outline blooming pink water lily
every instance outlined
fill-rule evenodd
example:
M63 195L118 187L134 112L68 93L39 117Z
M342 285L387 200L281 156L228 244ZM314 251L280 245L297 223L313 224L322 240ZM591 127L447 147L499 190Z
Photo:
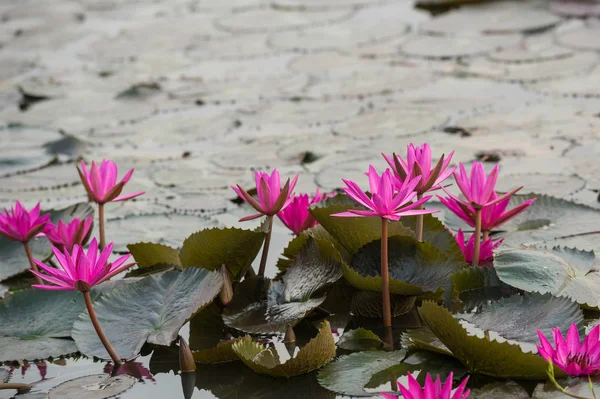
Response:
M408 373L408 387L405 387L401 384L398 385L403 399L467 399L470 393L470 390L465 388L469 378L469 377L464 379L452 394L453 380L453 374L451 371L443 386L439 374L434 382L429 373L427 373L424 386L422 388L420 385L412 375L411 373ZM387 399L396 399L399 398L395 395L384 393L382 395Z
M469 206L475 209L480 209L484 207L493 205L503 201L511 196L520 190L522 186L515 189L498 197L495 192L495 187L498 175L499 165L495 166L487 177L482 163L475 161L472 166L470 175L468 175L464 166L461 162L459 165L459 174L455 170L454 175L456 183L466 200L462 200L447 192L447 194L461 204L468 207Z
M482 230L489 231L498 227L524 211L535 202L536 198L528 200L507 211L506 210L510 202L510 198L506 198L502 201L495 204L483 207L481 214L482 219L481 226ZM470 226L475 228L476 220L476 216L475 209L451 197L445 198L438 196L438 199L451 211ZM498 197L494 191L490 197L493 201Z
M238 195L252 206L258 213L241 218L240 221L246 221L255 219L264 215L269 216L273 216L285 208L292 202L293 196L293 191L299 175L297 175L291 180L287 180L283 188L281 186L280 175L277 169L274 169L270 175L265 172L255 171L255 181L258 199L257 201L245 190L239 185L231 187Z
M340 217L370 217L375 216L395 221L399 220L403 216L407 216L429 214L437 212L437 210L429 210L417 209L423 204L432 197L428 196L411 203L417 194L414 190L420 181L420 177L405 180L402 184L397 187L395 183L394 178L390 170L386 169L380 177L374 167L370 165L367 175L369 179L371 197L361 190L359 186L353 181L342 179L347 187L343 189L347 195L360 204L367 208L367 210L352 210L332 215Z
M99 167L94 160L89 172L83 160L81 163L81 168L77 168L82 182L87 192L90 199L99 204L104 204L110 202L122 201L139 196L145 193L144 191L137 192L130 194L120 196L124 186L130 179L135 169L129 170L121 180L117 184L118 169L117 164L109 160L103 159Z
M550 360L568 375L575 376L597 374L600 370L600 325L596 325L584 339L581 344L578 328L574 322L570 327L565 340L558 327L552 330L555 347L552 346L549 341L541 331L537 331L541 345L537 347L539 353L546 361Z
M334 196L336 193L330 194L322 193L317 189L315 196L310 198L308 194L302 194L295 196L287 207L283 209L277 214L280 220L294 233L298 235L308 228L314 227L318 223L310 213L308 209L311 205L319 202Z
M428 143L425 143L421 146L414 146L412 143L407 146L407 153L406 160L402 158L394 153L392 158L383 153L382 154L398 179L400 184L408 178L421 177L419 183L415 188L416 194L422 194L428 191L432 190L441 189L440 184L453 173L455 167L449 168L448 167L454 153L453 150L446 159L443 154L432 169L432 160L431 149Z
M464 234L460 228L455 238L460 248L463 253L465 260L468 264L472 262L475 246L475 237L473 234L465 244L465 239ZM500 239L495 242L491 238L481 242L481 244L478 264L480 265L484 262L492 259L494 254L493 251L501 245L504 239Z
M4 213L0 213L0 235L12 240L19 241L25 243L29 241L43 230L50 217L49 213L41 216L40 215L40 202L29 212L18 200L16 204L9 210L5 208Z
M78 245L83 246L89 237L93 223L93 216L89 215L83 222L80 218L75 218L68 224L66 224L61 221L56 225L50 222L45 226L44 233L49 240L58 248L62 250L66 249L70 253L73 249L74 245Z
M66 249L62 252L57 248L53 246L52 249L61 269L48 266L39 260L35 260L36 265L43 270L46 274L32 270L31 272L42 279L55 285L43 285L37 284L31 286L33 287L48 290L74 290L87 292L93 287L125 270L136 263L123 264L131 255L129 254L122 256L113 262L107 262L112 252L113 244L112 242L98 254L98 241L94 238L91 242L86 254L84 249L79 245L74 245L71 255Z

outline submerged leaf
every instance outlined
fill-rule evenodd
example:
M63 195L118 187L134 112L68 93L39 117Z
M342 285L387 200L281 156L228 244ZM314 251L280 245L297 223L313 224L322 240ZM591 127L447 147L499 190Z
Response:
M383 348L383 342L376 334L369 330L362 328L357 328L359 329L345 331L337 342L337 346L343 349L353 351L375 350Z
M570 248L555 247L551 249L544 248L516 249L502 252L495 258L495 266L500 280L516 288L529 292L549 293L556 296L565 296L582 305L593 308L600 308L600 273L597 269L598 265L594 253Z
M245 364L257 373L264 374L276 377L290 377L310 372L319 368L326 364L335 356L336 352L335 342L331 330L329 323L325 321L316 337L314 338L299 351L296 356L281 364L278 354L274 348L268 348L260 344L250 341L245 340L236 342L232 347L235 352Z
M222 229L218 228L211 228L194 233L185 240L180 252L181 264L185 267L195 266L211 270L218 270L224 263L227 267L234 281L240 280L250 266L260 250L265 236L263 232L233 228Z
M181 326L203 307L214 299L221 289L222 279L220 273L198 268L189 268L182 271L172 271L157 275L151 275L135 283L119 287L104 295L94 305L99 321L118 354L124 358L129 358L137 354L145 342L161 345L169 345L176 339ZM107 359L107 353L94 331L87 313L81 312L73 326L73 337L82 353Z

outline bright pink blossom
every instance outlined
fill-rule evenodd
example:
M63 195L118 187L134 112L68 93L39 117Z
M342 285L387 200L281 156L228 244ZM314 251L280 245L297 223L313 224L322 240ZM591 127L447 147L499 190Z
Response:
M279 218L294 234L299 235L305 230L314 226L318 223L310 213L308 210L312 204L320 202L335 195L336 194L321 194L318 188L315 195L312 199L306 194L301 194L294 197L288 206L277 214Z
M466 243L465 242L464 234L460 228L456 236L456 240L458 244L464 255L465 261L468 263L472 263L473 256L475 247L475 235L472 235ZM494 254L493 251L502 244L503 240L502 238L495 243L491 237L489 240L481 241L480 246L480 252L478 265L482 264L486 261L492 259Z
M89 215L83 222L80 218L75 218L67 225L60 221L55 225L49 221L44 230L44 233L49 240L60 250L67 249L68 252L72 252L74 245L78 245L82 246L88 240L93 222L93 216Z
M564 372L569 375L574 376L597 374L600 370L600 325L596 325L584 339L583 343L580 343L580 337L577 326L573 323L568 332L566 340L558 327L552 330L555 348L551 345L549 341L541 331L537 330L541 345L537 347L539 353L546 361L550 360Z
M293 196L293 190L296 184L298 178L297 174L291 181L287 180L283 188L281 187L280 174L275 168L270 175L265 172L255 171L255 181L258 199L257 201L245 190L239 185L231 187L238 195L252 206L258 213L241 218L240 221L246 221L258 218L264 215L269 216L273 216L285 208L292 202Z
M410 202L418 195L414 190L420 181L420 177L409 179L403 182L400 186L396 187L391 171L387 168L380 177L374 167L370 165L367 175L369 179L371 197L361 190L359 186L354 182L348 180L342 179L347 186L344 190L346 194L354 200L369 210L352 210L332 215L342 217L370 217L375 216L391 220L397 221L403 216L410 216L434 213L438 210L427 210L419 209L431 196L425 197L412 203Z
M125 270L136 263L123 264L131 255L129 254L125 255L112 262L107 262L112 252L113 243L111 243L102 250L100 254L98 252L98 244L95 238L91 241L87 253L80 245L75 245L71 255L66 249L62 252L57 248L53 246L52 249L61 269L50 267L38 260L34 260L37 265L47 274L31 270L31 272L43 279L55 285L46 285L34 284L32 287L48 290L75 290L85 292L89 291L92 287L99 284Z
M440 184L453 173L455 167L449 168L448 167L454 152L453 150L446 159L443 154L432 170L432 161L431 150L429 144L425 143L420 147L415 147L412 143L407 146L407 155L405 160L394 153L392 158L383 153L382 154L398 179L400 184L408 178L421 177L419 183L414 189L419 195L431 190L441 189Z
M502 201L495 204L486 206L482 208L481 219L482 217L481 229L490 231L498 227L509 220L513 218L525 210L535 202L536 198L525 201L507 212L506 210L511 198L506 198ZM447 208L472 227L475 227L476 221L476 212L474 208L465 204L459 200L451 197L445 198L438 196L438 198ZM498 197L494 191L489 199L494 200Z
M81 163L81 169L77 168L82 182L87 192L90 199L98 204L102 204L130 199L146 193L142 191L120 196L124 186L130 179L135 169L129 170L119 183L117 183L118 169L117 164L109 160L103 159L99 167L94 160L89 172L83 160Z
M469 377L465 378L452 395L453 379L453 374L451 371L448 377L442 387L440 376L438 375L435 382L432 380L431 375L427 373L424 386L422 388L420 385L412 375L411 373L408 373L408 389L401 384L398 385L403 399L467 399L470 393L470 389L465 389L468 381ZM395 395L384 393L382 395L387 399L396 399L399 398Z
M462 200L449 193L450 197L454 199L461 205L478 209L496 204L503 201L520 190L523 187L519 187L499 197L495 194L495 187L498 175L499 165L495 166L487 177L486 176L482 163L475 161L472 166L470 176L468 175L463 164L459 163L459 169L460 173L454 172L455 181L466 200Z
M41 216L40 215L40 202L30 211L23 207L19 201L16 201L16 205L9 210L5 208L4 213L0 213L0 235L12 240L23 242L27 242L43 230L50 217L49 213Z

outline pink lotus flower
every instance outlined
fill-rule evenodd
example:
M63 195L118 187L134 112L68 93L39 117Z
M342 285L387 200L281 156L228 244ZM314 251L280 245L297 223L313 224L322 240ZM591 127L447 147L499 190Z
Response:
M273 216L285 208L292 202L293 190L296 184L298 178L297 174L291 181L287 180L283 188L281 188L280 175L276 168L270 175L265 172L255 171L255 180L257 193L259 201L258 202L245 190L239 185L231 187L238 195L252 206L259 213L250 215L242 218L238 221L246 221L255 219L264 215L269 216Z
M81 180L87 192L90 199L101 205L106 203L127 200L139 196L146 193L142 191L122 196L119 196L124 186L130 179L135 169L128 171L121 181L117 183L117 179L118 171L117 164L109 160L103 159L99 167L94 160L89 171L82 160L81 166L78 170Z
M453 378L453 374L451 371L443 386L439 374L434 383L430 374L427 372L425 383L422 389L420 385L412 375L411 373L408 373L408 389L401 384L399 384L399 388L404 399L467 399L470 393L469 389L465 390L469 377L464 379L452 395ZM383 393L382 395L387 399L397 399L398 397L391 394Z
M87 252L79 245L74 245L72 255L65 249L62 254L55 246L51 247L62 270L47 266L41 261L35 260L35 264L48 274L45 274L31 270L31 272L42 279L56 285L46 285L34 284L32 287L48 290L75 290L83 292L88 292L93 287L125 270L136 263L123 264L132 255L128 254L123 256L111 263L108 263L108 259L112 252L113 242L105 247L99 255L98 252L98 244L95 237L91 242Z
M464 255L465 261L468 263L472 263L473 256L475 248L475 237L473 234L465 244L464 234L460 228L456 236L456 240L460 248ZM493 258L493 251L503 243L503 238L495 242L491 238L481 242L479 258L478 264L480 265L484 262Z
M524 211L535 202L536 198L525 201L507 212L506 210L511 198L506 198L498 203L484 207L481 214L482 218L481 229L484 231L489 231L501 225ZM460 201L453 198L444 198L438 196L438 199L451 211L470 226L475 228L476 222L475 208L466 205ZM489 199L495 200L498 196L494 191Z
M445 160L443 154L432 170L432 161L431 150L429 144L425 143L420 147L415 147L412 143L407 146L407 154L406 161L394 153L392 158L383 153L382 154L398 179L400 184L408 178L421 177L419 183L415 188L416 194L422 194L428 191L432 190L441 189L440 184L454 172L454 167L448 169L449 164L454 152L453 150Z
M447 194L460 204L466 207L471 207L475 209L481 209L484 207L493 205L503 201L520 190L523 187L519 187L499 197L495 194L495 187L498 175L499 165L495 166L486 178L485 172L482 163L475 161L472 166L470 176L468 176L464 166L461 162L459 166L460 173L454 172L455 180L460 190L466 199L466 201L460 199L447 192Z
M74 218L67 226L61 221L59 221L57 226L50 222L46 226L44 233L49 240L58 248L62 250L66 249L69 253L72 252L74 245L82 246L86 242L90 235L93 222L93 216L89 215L83 222L78 218Z
M321 194L318 188L315 195L311 200L307 194L301 194L294 197L288 206L277 214L279 218L294 234L298 235L307 229L315 226L318 222L312 216L308 210L311 205L319 202L334 196L336 194Z
M600 343L599 339L600 331L600 325L596 325L584 339L581 345L578 329L574 322L568 332L566 341L559 328L552 329L553 337L556 348L553 348L548 340L541 331L537 330L541 345L537 347L540 355L547 361L551 360L556 365L565 373L574 376L597 374L600 370Z
M417 194L414 190L420 181L420 177L408 179L401 184L396 193L396 187L393 176L389 169L386 169L380 177L374 167L370 165L367 175L369 179L371 198L361 190L357 184L348 180L342 179L347 186L344 190L346 194L354 200L369 210L352 210L332 215L340 217L370 217L375 216L395 221L399 220L403 216L407 216L429 214L437 212L437 210L427 210L417 209L424 203L432 197L430 195L410 204Z
M6 238L24 243L28 242L43 230L50 217L48 214L40 216L40 202L29 212L18 200L15 205L11 210L4 209L4 214L0 213L0 234Z

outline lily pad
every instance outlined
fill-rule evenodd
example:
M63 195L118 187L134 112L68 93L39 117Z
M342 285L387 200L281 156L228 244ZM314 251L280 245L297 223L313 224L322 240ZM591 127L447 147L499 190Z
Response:
M382 318L383 316L383 311L382 296L379 292L365 291L358 291L353 294L350 307L353 314L365 317ZM417 298L416 296L390 295L392 317L396 317L407 313L412 310Z
M345 331L337 342L337 346L346 350L356 351L373 350L381 349L383 346L383 341L376 334L369 330L363 328L359 328L354 330Z
M127 244L127 248L134 258L139 268L145 268L157 265L181 265L181 263L178 250L163 244L146 243Z
M511 286L501 281L498 277L494 268L480 267L470 267L456 273L452 276L453 288L453 294L456 300L461 301L465 309L472 309L491 300L495 300L515 294L519 291Z
M202 364L215 364L240 360L238 356L233 349L233 345L240 341L247 341L251 342L253 340L248 336L246 336L241 338L222 342L212 348L192 352L195 361Z
M323 303L326 298L326 289L342 277L341 258L334 246L327 242L311 238L298 254L292 263L286 270L280 281L273 281L259 277L251 279L246 279L235 287L233 300L223 312L223 319L226 325L233 328L252 333L284 333L288 324L295 324L314 309Z
M223 279L219 273L197 268L189 268L182 271L171 271L158 275L151 275L135 283L116 288L103 296L94 305L100 324L119 355L124 358L130 358L136 355L146 341L158 345L169 345L177 336L182 325L201 309L212 301L220 291ZM73 325L73 337L82 353L107 359L107 352L97 337L86 312L82 312Z
M261 232L234 228L221 229L213 228L199 231L188 237L183 243L180 253L181 262L184 267L196 266L215 271L225 264L230 272L234 281L239 280L245 273L261 249L265 234Z
M453 235L443 223L437 218L430 214L423 215L423 241L428 242L434 245L450 259L463 263L464 256ZM417 217L409 216L411 217L404 217L400 220L401 224L411 230L413 236L415 236Z
M103 374L86 376L67 381L56 386L48 392L48 399L75 399L84 397L87 399L102 399L116 396L124 392L133 386L137 380L136 378L128 375L120 375L113 377Z
M191 319L189 324L190 328L189 345L191 349L199 351L201 350L214 348L217 344L218 345L223 337L223 333L225 326L222 319L220 306L215 302L214 302L204 308Z
M77 314L84 310L83 297L79 292L64 291L60 292L31 289L15 292L12 297L0 302L0 356L0 361L25 360L43 359L77 352L77 348L72 340L68 339L71 335L71 329Z
M470 335L457 319L446 309L430 301L426 301L419 309L419 313L424 322L438 338L470 372L501 378L538 379L546 378L547 364L543 358L536 354L523 352L518 345L513 345L507 342L500 343L497 340Z
M390 293L404 295L421 295L427 292L432 293L437 291L448 281L451 276L464 262L458 262L450 260L436 247L428 242L420 242L409 236L393 236L388 239L388 256L390 280ZM381 292L381 281L380 272L381 254L380 250L381 244L379 239L364 246L353 257L350 266L344 268L344 276L349 283L359 289Z
M401 343L402 347L408 350L421 350L438 353L443 355L452 356L452 352L444 345L430 329L426 328L420 328L422 329L409 330L402 334L401 339Z
M582 305L593 308L600 308L600 275L594 253L570 248L555 247L551 249L542 248L516 249L501 252L495 259L495 265L499 279L505 283L522 290L529 292L549 293L556 296L565 296Z
M245 364L257 373L264 374L276 377L290 377L310 372L319 368L326 364L335 356L336 352L335 342L330 327L329 322L325 321L316 337L314 338L299 351L296 356L281 364L277 351L273 348L268 348L258 343L250 341L244 340L236 342L232 347L235 352Z

